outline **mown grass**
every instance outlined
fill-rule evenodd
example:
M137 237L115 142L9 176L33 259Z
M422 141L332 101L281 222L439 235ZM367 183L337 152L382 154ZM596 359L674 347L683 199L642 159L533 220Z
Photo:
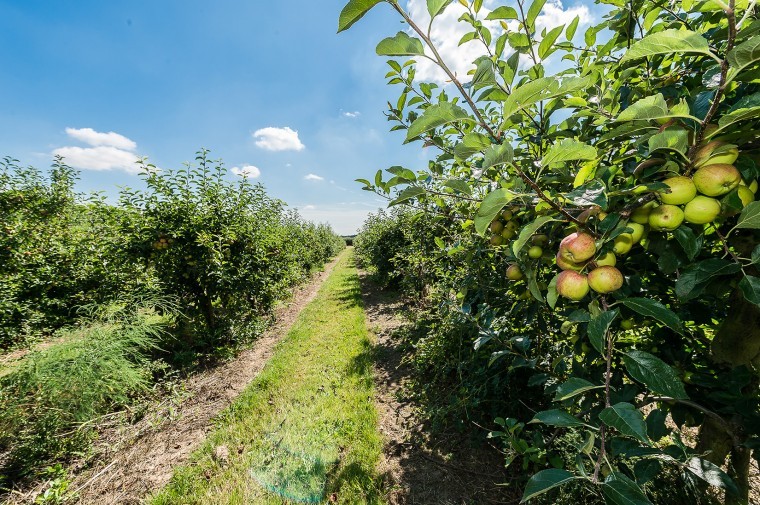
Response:
M381 481L375 471L381 450L381 440L377 430L377 414L373 404L372 349L365 323L358 276L353 263L353 252L349 250L342 254L335 268L315 299L304 310L265 368L228 410L219 417L216 429L187 465L177 469L169 485L152 498L152 504L281 504L284 498L294 501L317 503L326 500L346 504L382 503Z

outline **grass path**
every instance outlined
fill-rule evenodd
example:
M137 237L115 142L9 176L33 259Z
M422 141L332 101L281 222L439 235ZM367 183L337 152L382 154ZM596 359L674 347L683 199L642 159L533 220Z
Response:
M353 263L353 250L343 251L335 268L315 299L306 307L263 371L219 418L216 429L186 465L177 469L169 485L151 499L152 504L282 504L284 497L297 502L360 504L383 503L381 481L376 471L383 444L377 430L377 415L373 402L372 347L366 326L358 275Z

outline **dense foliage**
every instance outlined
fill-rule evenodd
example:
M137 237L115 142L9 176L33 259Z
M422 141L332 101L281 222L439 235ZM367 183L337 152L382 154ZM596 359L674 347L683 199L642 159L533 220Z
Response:
M483 0L427 0L428 19L413 19L396 0L351 0L340 15L339 30L347 29L378 4L389 4L410 28L378 43L378 55L408 58L406 62L389 61L388 81L402 90L386 115L407 139L439 150L426 169L417 172L397 166L360 181L367 188L423 215L424 227L383 225L382 235L404 237L424 230L435 234L435 250L421 251L431 272L430 336L446 351L430 357L430 366L444 369L458 358L457 341L474 349L468 371L490 366L492 374L459 375L460 389L454 399L479 398L480 409L502 408L492 435L504 443L508 463L529 470L523 500L563 495L570 503L670 503L681 498L665 492L663 478L677 479L684 485L687 503L710 502L717 489L725 503L748 503L750 458L760 459L760 272L760 204L757 200L760 36L754 3L714 0L664 3L607 1L604 21L580 34L578 17L561 26L537 26L545 0L484 7ZM483 48L466 79L452 72L431 39L431 27L446 9L461 9L459 20L470 28L460 42ZM424 57L438 66L452 85L443 87L415 79L416 62ZM357 242L377 240L373 226ZM697 443L685 443L692 429L698 429ZM385 277L401 275L392 261Z

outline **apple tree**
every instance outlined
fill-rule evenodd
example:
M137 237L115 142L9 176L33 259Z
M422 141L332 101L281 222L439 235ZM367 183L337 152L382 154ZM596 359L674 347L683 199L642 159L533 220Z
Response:
M760 459L760 202L756 201L760 140L760 20L756 19L754 0L688 0L675 2L604 0L604 20L580 33L578 16L557 27L538 25L546 0L519 0L503 5L481 0L427 0L426 19L414 19L398 0L350 0L339 16L339 31L348 29L374 7L384 4L402 17L407 29L379 42L376 53L389 58L388 83L401 91L386 113L394 131L437 152L425 170L416 171L396 166L360 182L395 205L412 206L442 223L438 255L442 263L465 247L471 260L484 248L510 264L506 272L493 272L510 280L502 295L511 301L501 312L514 319L529 316L529 337L516 344L483 318L484 334L505 342L493 357L532 367L545 395L531 419L499 418L500 430L494 432L525 462L533 449L547 450L559 433L573 432L581 441L571 462L535 460L522 497L526 501L573 482L611 504L650 503L651 484L664 467L721 492L726 504L749 503L751 458ZM467 75L457 75L434 42L432 27L448 9L460 9L459 21L469 28L458 44L478 45L481 51ZM416 79L417 65L425 59L446 75L446 85ZM472 314L486 309L467 303L467 293L461 290L458 297ZM695 444L684 442L690 427L699 431Z

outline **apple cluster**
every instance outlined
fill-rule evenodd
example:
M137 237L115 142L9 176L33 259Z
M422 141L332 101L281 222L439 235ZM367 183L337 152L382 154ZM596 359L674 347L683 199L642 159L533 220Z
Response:
M617 259L614 253L609 251L598 254L595 238L590 234L583 232L574 232L563 239L560 243L559 250L556 257L556 263L562 270L556 281L556 289L558 294L575 301L580 300L586 296L590 290L603 294L614 292L622 287L624 280L622 273L615 267Z
M509 209L505 209L499 216L499 217L491 222L489 228L491 232L490 241L491 245L498 246L505 244L509 240L515 237L519 228L519 223L514 215L513 210Z

